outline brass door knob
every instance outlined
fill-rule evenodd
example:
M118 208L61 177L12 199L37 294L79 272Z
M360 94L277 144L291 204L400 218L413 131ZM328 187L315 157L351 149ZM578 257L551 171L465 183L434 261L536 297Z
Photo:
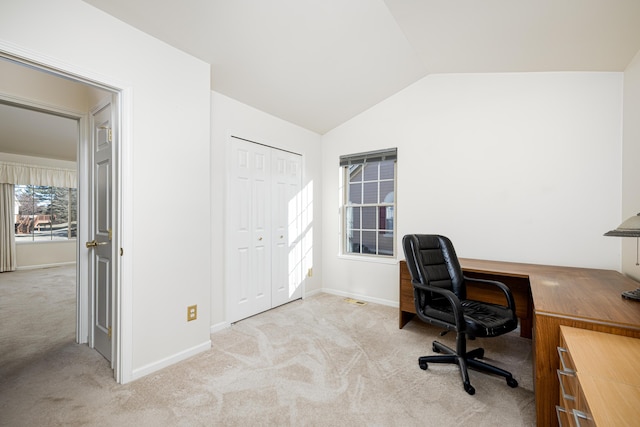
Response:
M109 243L107 242L98 242L95 240L90 241L92 242L86 242L86 248L89 248L99 246L106 245Z

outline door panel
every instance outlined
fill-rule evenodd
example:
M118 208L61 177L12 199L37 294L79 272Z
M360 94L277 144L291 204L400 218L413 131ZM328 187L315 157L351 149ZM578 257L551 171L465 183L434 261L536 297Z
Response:
M111 327L110 310L110 299L111 289L109 288L110 280L110 260L98 257L96 265L96 270L97 282L105 284L105 286L96 286L95 305L96 310L95 315L95 328L99 329L100 333L103 335L109 335L109 328Z
M270 290L270 282L269 278L270 270L270 236L267 235L268 231L268 226L267 222L270 215L268 210L269 206L266 199L268 194L269 177L266 171L265 153L255 153L255 167L253 194L251 209L254 213L253 224L253 263L252 267L253 276L253 280L255 284L254 295L256 306L255 308L257 312L270 308L270 297L268 297Z
M272 281L273 301L275 305L281 304L281 296L286 294L288 286L287 259L288 255L287 234L287 229L285 221L279 220L287 215L287 185L281 179L281 167L285 167L282 162L278 162L278 174L273 188L274 192L273 223L273 238L274 244L273 251Z
M248 248L240 248L237 253L238 267L233 276L237 278L238 294L237 292L236 302L239 306L248 305L249 303L250 284L249 279L250 264L249 263L249 252Z
M90 275L93 291L92 341L94 348L110 361L112 361L113 291L112 261L113 257L112 232L112 208L111 203L113 191L113 135L116 135L112 113L112 104L109 102L92 113L92 162L93 168L91 176L92 200L90 216L92 222L89 235L93 240L86 243L86 248L91 252Z
M273 219L272 224L272 233L274 245L273 252L272 289L272 305L276 306L284 303L288 301L288 291L289 285L288 281L289 249L287 242L288 240L287 217L288 213L288 193L286 152L276 152L274 155L274 178L272 200Z
M230 171L228 183L228 208L229 240L227 245L229 256L227 260L227 318L231 323L271 308L270 287L270 256L270 237L266 233L270 219L270 212L265 205L270 177L269 148L233 138L230 147Z
M110 191L111 163L111 159L105 159L95 165L96 174L96 196L95 200L96 206L96 232L108 236L108 230L110 226L110 200L109 195Z
M277 306L301 297L301 266L300 261L301 247L300 222L301 200L300 196L301 178L300 174L301 156L279 150L273 149L273 157L273 180L272 209L273 213L272 228L274 247L272 263L273 267L272 282L272 307Z

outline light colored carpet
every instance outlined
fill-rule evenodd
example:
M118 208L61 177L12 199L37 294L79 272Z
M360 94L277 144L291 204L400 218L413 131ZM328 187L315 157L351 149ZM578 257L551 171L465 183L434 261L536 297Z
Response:
M74 303L75 287L63 290L55 286L47 287L42 275L36 280L40 285L27 284L28 289L14 289L6 275L24 274L20 272L0 274L0 323L0 425L13 426L49 425L54 426L237 426L254 425L265 426L535 426L531 341L512 333L501 337L471 342L470 347L485 346L486 360L511 371L521 385L511 390L502 379L471 371L471 383L477 389L474 397L464 393L456 366L431 364L427 372L419 369L416 358L431 353L431 341L436 338L447 344L453 344L454 334L438 337L439 330L415 320L398 330L398 309L369 303L363 306L346 303L342 297L324 294L297 301L237 323L230 328L212 335L213 348L184 362L125 385L116 384L106 361L96 351L74 343L75 314ZM30 310L26 315L16 315L12 301L29 292L36 294L28 298ZM60 340L43 345L49 324L55 324ZM55 268L40 271L46 277L62 274Z
M75 264L62 267L49 268L0 273L0 384L6 383L8 377L18 376L24 371L53 351L75 340L76 298L75 275Z

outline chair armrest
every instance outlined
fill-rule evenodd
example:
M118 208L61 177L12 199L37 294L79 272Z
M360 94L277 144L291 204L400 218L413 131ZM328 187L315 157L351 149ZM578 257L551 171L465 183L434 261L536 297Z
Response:
M466 276L463 276L465 281L469 282L482 283L492 285L498 287L502 291L506 298L507 302L507 308L508 308L515 312L515 301L513 295L508 287L504 283L497 281L485 279L474 278L470 278Z
M450 290L422 284L421 282L412 281L413 287L427 292L431 292L439 294L445 297L448 301L452 307L456 325L459 331L464 331L466 323L465 324L462 306L460 301L456 295Z

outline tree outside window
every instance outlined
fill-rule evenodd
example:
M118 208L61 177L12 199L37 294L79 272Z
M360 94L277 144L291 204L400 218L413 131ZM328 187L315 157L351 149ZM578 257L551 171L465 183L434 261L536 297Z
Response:
M30 185L15 185L15 232L16 242L35 241L68 240L76 237L77 229L77 190L73 188L67 188Z

